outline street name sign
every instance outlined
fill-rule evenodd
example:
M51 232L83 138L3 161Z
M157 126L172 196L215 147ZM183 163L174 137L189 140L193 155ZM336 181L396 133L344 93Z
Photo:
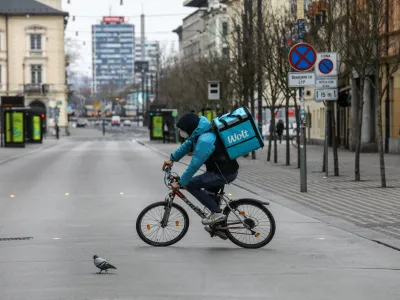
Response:
M288 77L288 82L290 87L299 87L314 86L316 81L316 77L314 72L289 72Z
M335 89L315 89L315 98L316 102L327 101L334 101L338 99L338 90L337 88Z
M316 88L337 88L338 86L338 77L336 76L325 76L321 77L317 77L316 80Z
M317 53L316 67L315 69L317 77L332 76L337 76L338 74L338 55L335 51L331 53Z

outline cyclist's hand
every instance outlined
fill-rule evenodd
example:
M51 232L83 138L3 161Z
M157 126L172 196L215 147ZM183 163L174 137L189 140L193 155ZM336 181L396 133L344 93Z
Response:
M178 182L175 182L171 183L171 186L173 190L176 190L181 187L179 183Z
M164 161L162 168L163 171L165 171L165 169L167 166L171 166L173 165L173 161L170 159L166 159L168 160Z

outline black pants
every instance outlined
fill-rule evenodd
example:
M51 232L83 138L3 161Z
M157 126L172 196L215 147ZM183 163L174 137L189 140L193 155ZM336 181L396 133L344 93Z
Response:
M164 144L167 140L168 143L169 139L169 131L164 131L163 134L163 142Z

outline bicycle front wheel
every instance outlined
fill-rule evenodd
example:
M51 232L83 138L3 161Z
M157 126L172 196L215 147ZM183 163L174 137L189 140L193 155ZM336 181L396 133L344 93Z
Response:
M254 249L263 247L271 241L275 234L276 226L274 218L270 211L261 203L253 199L240 199L230 203L230 207L234 210L233 211L227 206L224 213L227 217L224 223L226 228L225 232L228 238L235 244L243 248ZM237 218L239 217L246 225L250 226L250 230L244 226L242 222Z
M154 203L145 208L139 215L136 222L136 230L140 238L147 244L157 247L163 247L173 245L182 239L188 231L189 225L189 218L187 212L180 206L172 202L167 224L163 227L161 223L163 219L164 215L167 211L167 201Z

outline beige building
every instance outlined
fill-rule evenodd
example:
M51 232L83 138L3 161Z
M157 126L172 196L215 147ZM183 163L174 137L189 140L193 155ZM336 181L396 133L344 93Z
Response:
M68 13L61 11L61 0L41 0L48 5L31 0L20 0L16 1L0 1L0 96L25 96L25 105L41 109L46 115L47 127L53 127L57 119L57 107L59 111L58 123L61 128L67 128L68 124L66 108L67 104L67 91L65 65L64 32L68 17Z

